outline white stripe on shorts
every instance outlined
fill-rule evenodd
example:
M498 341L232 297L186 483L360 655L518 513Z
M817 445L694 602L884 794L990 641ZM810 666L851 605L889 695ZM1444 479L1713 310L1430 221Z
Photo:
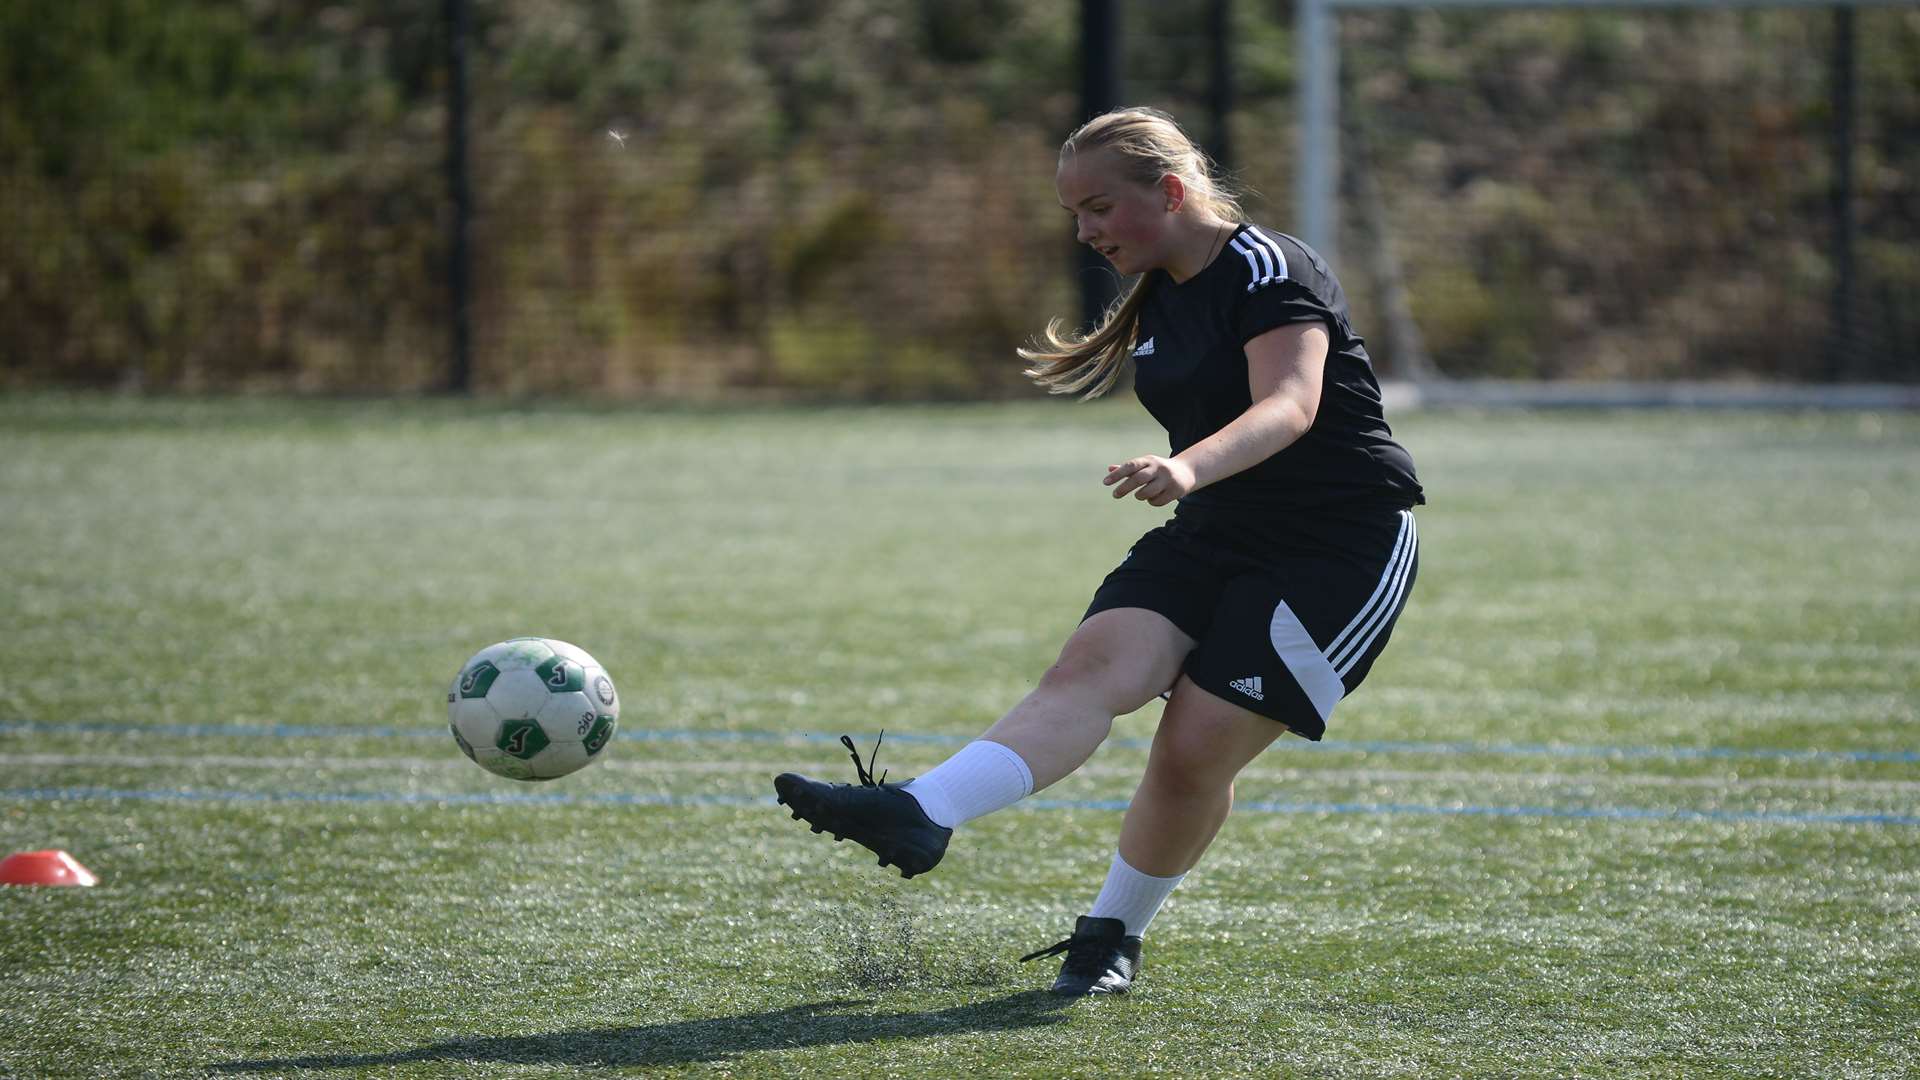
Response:
M1413 558L1421 549L1421 531L1413 522L1413 511L1403 510L1400 514L1400 527L1407 541L1398 554L1398 559L1387 559L1386 574L1379 578L1382 586L1392 577L1392 582L1369 616L1363 608L1360 615L1367 615L1367 619L1342 654L1331 650L1326 654L1342 678L1354 667L1380 637L1380 630L1384 630L1407 595L1407 579L1413 572Z
M1404 593L1407 575L1417 548L1417 529L1410 511L1402 510L1400 530L1386 568L1374 591L1362 608L1327 648L1327 656L1343 676L1359 656L1363 655L1385 623L1385 618L1396 609Z
M1275 650L1296 681L1303 689L1323 721L1330 719L1334 707L1345 692L1340 676L1316 644L1305 626L1283 600L1276 608L1270 624L1270 639Z
M1402 511L1399 533L1379 583L1362 608L1324 651L1317 646L1307 628L1284 601L1277 606L1270 624L1270 639L1276 652L1309 698L1324 722L1330 718L1335 705L1345 693L1343 679L1361 657L1367 653L1402 600L1417 548L1417 531L1411 511Z

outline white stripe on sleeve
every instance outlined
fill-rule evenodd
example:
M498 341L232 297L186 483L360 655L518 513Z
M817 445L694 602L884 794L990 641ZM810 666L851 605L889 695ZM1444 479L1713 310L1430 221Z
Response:
M1252 292L1262 285L1275 280L1272 253L1243 236L1234 240L1231 245L1245 257L1253 269L1247 291Z
M1284 250L1279 242L1256 227L1249 226L1248 234L1259 244L1269 252L1277 262L1276 279L1283 280L1290 276L1289 269Z

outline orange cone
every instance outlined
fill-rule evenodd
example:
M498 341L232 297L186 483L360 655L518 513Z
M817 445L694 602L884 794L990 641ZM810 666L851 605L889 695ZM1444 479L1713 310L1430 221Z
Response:
M83 886L92 886L98 883L97 876L80 864L63 849L14 853L0 861L0 884L11 885Z

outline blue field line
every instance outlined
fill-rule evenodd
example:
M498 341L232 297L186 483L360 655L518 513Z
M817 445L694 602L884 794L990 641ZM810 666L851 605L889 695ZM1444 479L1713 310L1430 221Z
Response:
M0 801L129 801L210 803L391 804L433 806L562 806L735 807L776 805L771 796L604 793L582 795L534 792L466 793L227 791L49 787L0 790ZM1487 806L1386 803L1246 801L1234 807L1240 813L1326 815L1330 814L1452 816L1727 823L1736 824L1920 826L1920 815L1873 813L1718 811L1625 807ZM1127 800L1027 799L1017 805L1027 810L1126 810Z
M594 805L678 807L776 805L774 797L718 795L659 795L624 793L588 795L530 792L488 793L326 792L167 790L113 789L92 787L63 787L55 788L0 789L0 800L39 801L105 801L381 804L441 806L489 805L557 806L587 806Z
M1818 762L1869 762L1920 763L1920 751L1871 751L1801 750L1770 748L1684 747L1626 746L1497 742L1385 740L1353 741L1326 740L1318 745L1326 748L1364 752L1452 755L1535 756L1590 758L1691 760L1698 759L1763 760Z
M1288 739L1276 745L1285 749L1426 755L1691 760L1764 760L1818 763L1920 763L1920 751L1864 751L1757 748L1627 746L1501 742L1390 740L1331 740L1310 744ZM380 726L218 723L172 723L150 724L81 721L57 723L26 720L0 721L0 734L117 734L139 736L242 738L447 738L445 729L435 723L404 727ZM837 741L837 736L807 732L627 728L619 730L618 740L640 742L680 742L785 743L797 741ZM971 736L889 733L885 740L902 744L961 745L973 740ZM1152 744L1150 738L1123 737L1108 740L1109 744L1132 749L1146 749ZM865 735L855 738L863 747L870 744Z

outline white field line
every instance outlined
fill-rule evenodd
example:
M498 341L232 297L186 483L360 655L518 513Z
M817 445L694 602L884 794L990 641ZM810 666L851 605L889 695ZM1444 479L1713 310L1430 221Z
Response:
M1864 779L1837 777L1681 777L1636 773L1534 773L1456 770L1399 770L1336 768L1246 769L1239 780L1371 783L1429 783L1506 784L1532 787L1635 786L1729 790L1814 788L1859 791L1920 792L1920 780ZM30 753L0 755L0 767L17 766L159 769L215 768L352 771L393 769L406 771L473 768L455 754L434 758L374 757L339 759L227 755L123 755ZM756 768L775 769L779 763L748 761L656 761L613 758L597 764L599 771L675 774L750 773ZM1088 764L1074 774L1092 777L1139 777L1141 768Z

